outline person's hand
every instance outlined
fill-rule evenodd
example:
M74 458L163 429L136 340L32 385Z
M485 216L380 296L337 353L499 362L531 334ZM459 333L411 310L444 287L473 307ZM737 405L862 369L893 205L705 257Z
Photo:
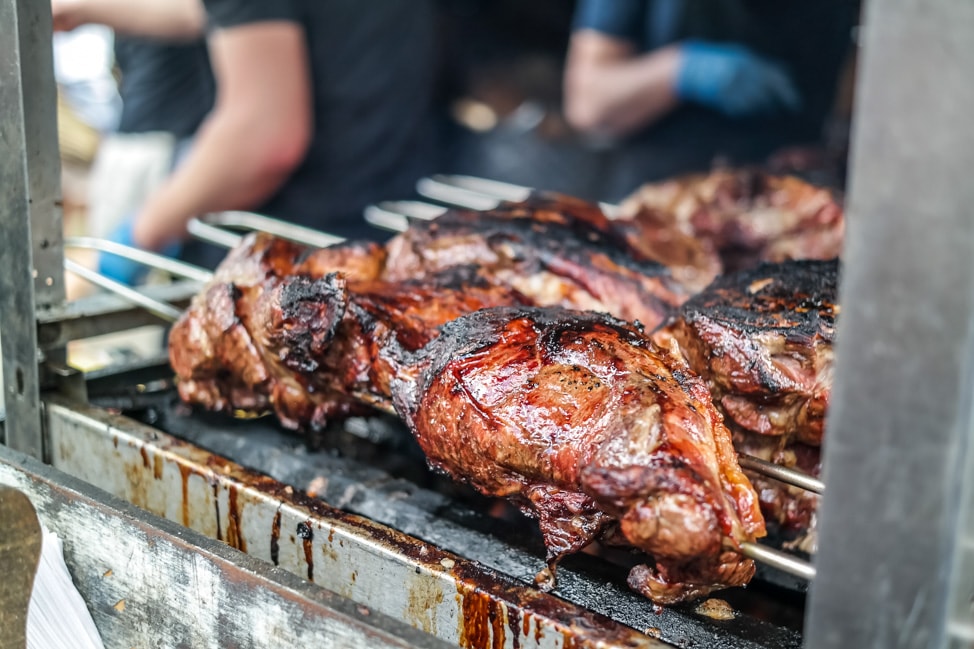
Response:
M801 107L801 98L792 80L782 66L761 57L742 46L689 41L680 46L681 59L676 81L676 93L682 99L699 103L722 112L730 117L741 117L773 113L784 110L796 111Z
M56 32L60 31L64 32L72 30L87 22L83 17L85 0L51 0L51 4L53 24L53 30Z
M129 286L133 286L143 281L150 270L148 266L144 265L114 254L103 252L99 255L98 272L111 279ZM124 245L138 248L134 240L134 231L135 217L128 217L106 238L109 240ZM171 257L178 256L183 246L177 242L166 247L161 254Z

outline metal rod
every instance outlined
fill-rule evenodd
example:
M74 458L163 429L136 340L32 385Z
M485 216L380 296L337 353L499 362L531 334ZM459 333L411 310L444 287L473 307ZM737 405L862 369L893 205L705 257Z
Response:
M231 249L239 245L243 238L243 235L231 232L222 228L214 226L205 222L198 218L192 218L187 226L187 230L190 235L205 242L224 248Z
M344 238L302 226L296 225L272 218L248 212L230 211L211 214L204 217L204 222L213 225L265 232L269 234L300 243L322 248L344 242Z
M366 207L363 213L365 221L374 226L379 228L396 232L403 232L408 229L409 223L408 217L403 213L392 211L376 205L371 205Z
M500 201L520 202L526 200L536 189L495 180L463 175L446 175L440 174L421 179L417 184L417 190L421 195L446 203L474 209L492 209ZM602 202L597 203L608 218L615 218L618 214L618 205Z
M449 208L420 201L385 201L365 208L364 217L366 221L377 227L397 232L402 232L409 228L409 219L432 220L442 215Z
M378 204L378 208L398 214L404 215L410 218L425 220L433 220L440 216L447 211L447 208L422 201L415 201L404 200L400 201L385 201Z
M478 177L456 174L450 175L438 174L430 177L430 181L468 190L482 195L510 201L522 201L529 197L533 190L529 187Z
M110 291L144 308L151 313L169 322L175 322L181 315L181 311L173 306L149 297L132 288L108 278L88 268L69 259L65 259L65 269L95 285Z
M73 341L158 324L156 317L128 300L109 292L99 292L66 303L61 307L40 311L37 319L39 347L46 353L48 349L62 347ZM143 285L138 289L143 295L184 309L201 289L199 281L177 280L171 283Z
M496 208L501 200L497 198L480 192L446 183L438 177L420 179L417 183L417 191L420 195L449 204L476 210L488 210Z
M212 277L212 273L199 267L176 260L166 256L103 239L88 237L76 237L66 239L64 244L66 248L76 248L97 250L123 257L150 267L156 268L186 279L203 282L209 281Z
M816 572L815 567L808 562L787 553L757 543L743 542L741 546L741 553L749 558L797 577L809 580L814 579Z
M795 486L820 495L824 493L824 483L818 479L791 468L775 464L747 454L738 454L739 465L743 468L790 485Z

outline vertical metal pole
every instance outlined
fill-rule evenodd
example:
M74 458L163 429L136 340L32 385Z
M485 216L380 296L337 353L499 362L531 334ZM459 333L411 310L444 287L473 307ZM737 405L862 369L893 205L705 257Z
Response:
M35 309L62 303L64 299L62 221L58 205L60 169L56 125L56 93L53 75L50 4L45 0L0 0L0 321L6 404L6 444L40 458L43 453L42 419L39 394L40 381Z
M834 389L825 448L825 493L821 509L816 579L812 585L806 622L806 645L811 649L929 648L948 647L951 584L960 578L971 580L961 562L962 501L972 482L964 479L974 426L974 181L974 3L969 0L867 0L862 64L857 96L850 184L849 229L840 289L843 312L839 322ZM970 612L970 593L956 588L962 598Z

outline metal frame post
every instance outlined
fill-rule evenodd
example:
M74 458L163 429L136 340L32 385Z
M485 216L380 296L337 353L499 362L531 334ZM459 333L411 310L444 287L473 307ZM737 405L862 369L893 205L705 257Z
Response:
M37 309L61 305L64 300L62 221L59 205L60 171L56 123L56 97L51 40L52 21L49 3L45 0L0 0L0 318L6 415L6 445L40 458L43 454L43 432L40 393L41 382L37 338Z
M857 93L848 216L849 228L840 288L843 313L838 326L835 379L824 458L826 491L820 511L819 546L805 627L809 649L929 648L959 646L948 619L959 610L971 615L970 591L957 587L958 579L970 585L972 564L964 564L963 525L962 501L970 498L971 479L965 479L974 428L974 191L970 170L974 169L974 4L968 0L869 0L866 7L862 67ZM951 592L964 601L950 602Z

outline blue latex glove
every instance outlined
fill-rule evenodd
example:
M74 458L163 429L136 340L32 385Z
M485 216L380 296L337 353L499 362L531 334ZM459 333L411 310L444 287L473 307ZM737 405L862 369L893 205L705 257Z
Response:
M129 286L133 286L143 281L150 270L147 266L113 254L102 252L99 256L98 272L114 280ZM135 220L134 216L128 217L106 238L114 242L125 245L135 247L133 233ZM177 242L166 247L161 254L171 257L177 257L182 249L181 243Z
M681 47L681 62L676 81L676 92L681 99L693 101L712 108L732 117L741 117L772 113L784 110L797 111L801 106L801 98L792 80L782 66L756 55L748 49L739 45L718 44L696 41L687 41Z

